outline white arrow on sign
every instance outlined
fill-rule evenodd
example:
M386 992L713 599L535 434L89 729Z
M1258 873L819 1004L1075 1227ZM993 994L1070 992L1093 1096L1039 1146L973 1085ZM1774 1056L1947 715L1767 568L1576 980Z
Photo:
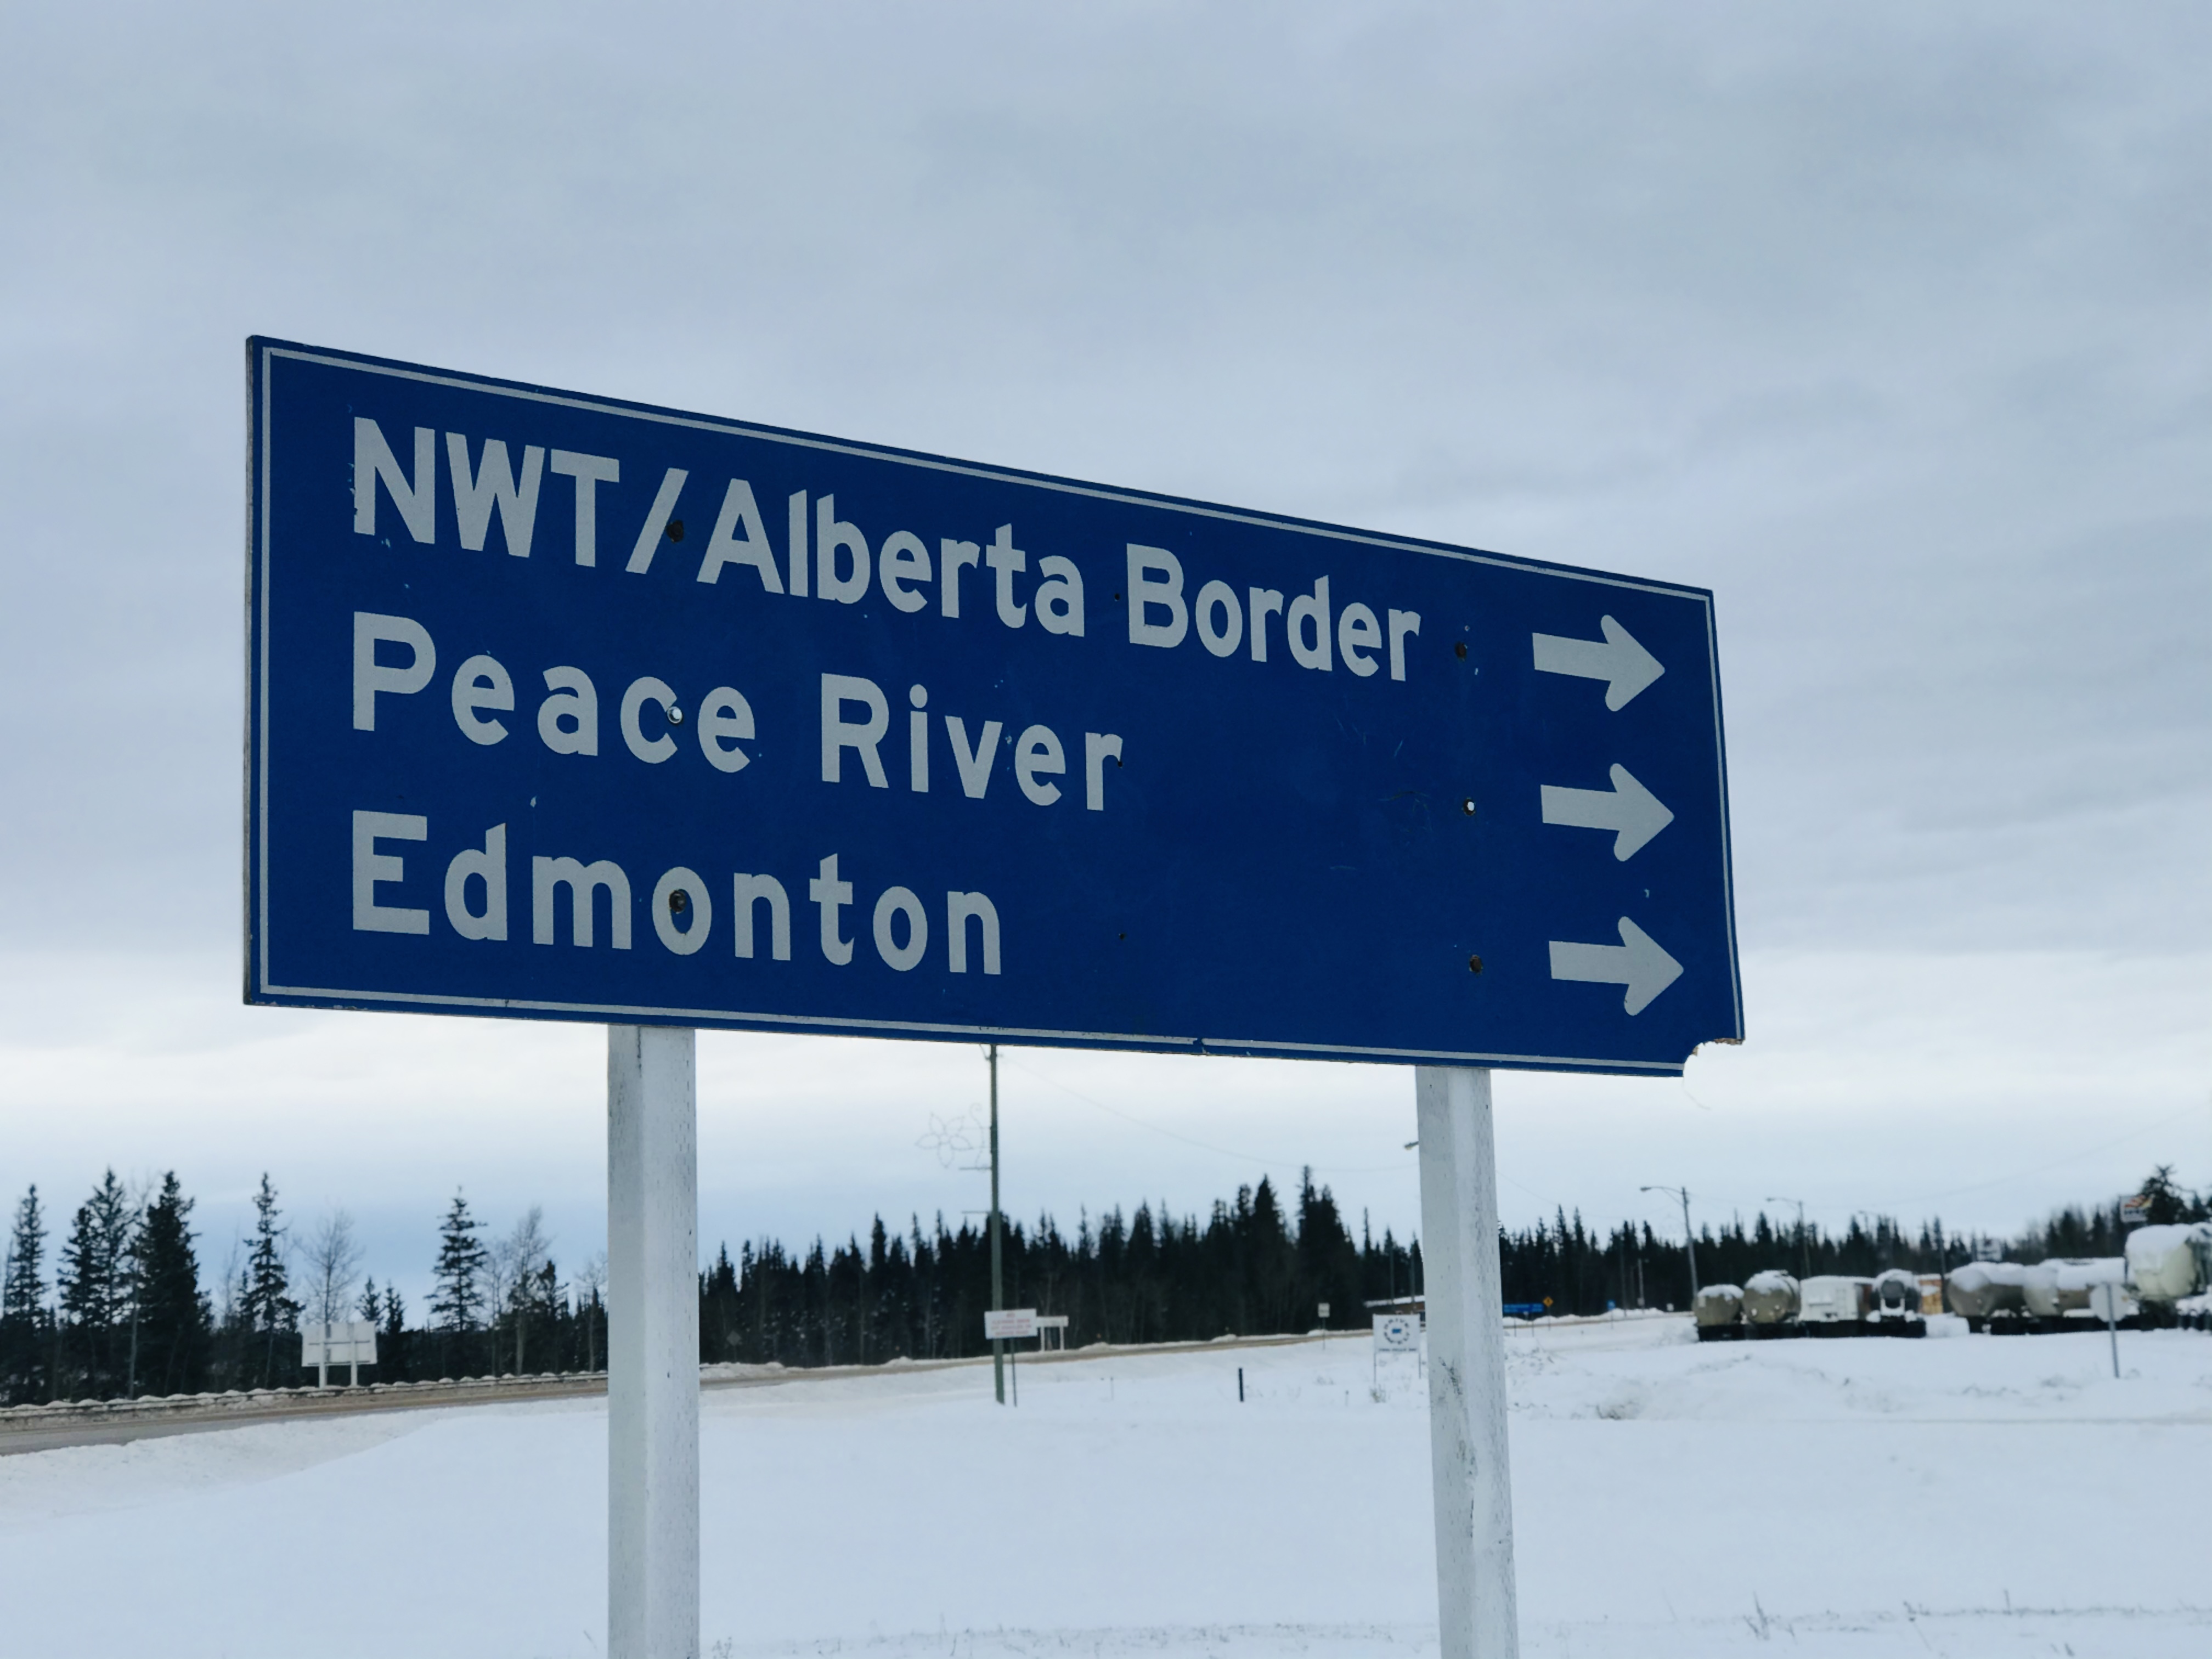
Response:
M1554 980L1623 985L1626 988L1623 1008L1631 1017L1638 1013L1681 975L1682 966L1630 920L1621 916L1617 923L1623 943L1620 946L1549 941L1551 975Z
M1612 791L1597 791L1540 785L1542 821L1547 824L1618 831L1613 851L1617 860L1626 861L1672 822L1674 815L1621 765L1611 766Z
M1609 682L1605 701L1607 709L1617 712L1666 671L1612 616L1603 616L1599 623L1605 639L1600 641L1539 634L1531 635L1535 671Z

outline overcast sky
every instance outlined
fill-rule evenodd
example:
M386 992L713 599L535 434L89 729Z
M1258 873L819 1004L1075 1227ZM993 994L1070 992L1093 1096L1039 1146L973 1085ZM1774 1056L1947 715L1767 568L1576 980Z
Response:
M604 1201L604 1036L596 1029L240 1006L243 337L289 338L1711 586L1717 594L1749 1040L1665 1081L1502 1074L1498 1088L1505 1211L1680 1221L1643 1183L1688 1183L1705 1219L1789 1194L1831 1226L1866 1208L2008 1230L2059 1200L2110 1196L2160 1160L2212 1184L2212 22L2203 5L1293 5L411 6L7 7L0 21L0 1191L76 1205L107 1164L133 1179L177 1169L219 1268L264 1167L300 1223L343 1205L369 1233L375 1273L425 1281L436 1213L459 1186L495 1227L542 1201L565 1263L599 1248ZM1306 1163L1377 1227L1416 1225L1411 1073L1389 1068L1021 1051L1005 1071L1009 1206L1060 1216L1148 1196L1182 1210ZM984 1095L974 1048L714 1034L702 1036L702 1239L807 1236L983 1204L982 1182L920 1143Z

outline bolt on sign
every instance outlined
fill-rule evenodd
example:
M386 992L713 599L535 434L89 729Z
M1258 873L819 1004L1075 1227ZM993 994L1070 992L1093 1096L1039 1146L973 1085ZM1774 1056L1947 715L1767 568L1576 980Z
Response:
M547 1018L1639 1073L1674 1073L1699 1043L1741 1036L1713 599L1705 590L257 338L252 342L246 999L258 1002Z

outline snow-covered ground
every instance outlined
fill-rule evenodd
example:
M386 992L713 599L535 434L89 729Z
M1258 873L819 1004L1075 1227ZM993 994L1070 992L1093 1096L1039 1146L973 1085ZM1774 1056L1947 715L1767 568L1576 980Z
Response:
M2124 1379L2112 1380L2104 1335L1698 1346L1670 1321L1515 1334L1510 1376L1524 1653L1665 1659L1784 1648L1803 1656L2121 1654L2141 1659L2212 1653L2212 1340L2193 1334L2123 1334ZM913 1372L708 1393L702 1406L704 1633L708 1655L1221 1656L1229 1659L1435 1652L1425 1395L1407 1359L1374 1387L1364 1340L1024 1366L1018 1412L992 1407L988 1369ZM306 1421L0 1458L0 1655L14 1656L593 1656L604 1647L604 1403L580 1401Z

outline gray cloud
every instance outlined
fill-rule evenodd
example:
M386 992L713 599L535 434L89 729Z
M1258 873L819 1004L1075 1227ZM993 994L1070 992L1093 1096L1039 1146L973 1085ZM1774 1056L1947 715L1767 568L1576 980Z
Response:
M235 934L241 340L256 331L1711 585L1717 592L1747 943L1783 952L2165 960L2212 990L2212 28L2200 7L19 8L0 24L0 917L15 955L218 961ZM1794 1004L1809 981L1751 981L1753 1042L1848 1048L1848 1031ZM2119 1097L2149 1112L2193 1083L2112 1058ZM2124 1026L2124 977L2087 975L2064 1018ZM1960 1027L1966 1053L1997 1054L1993 1030Z

